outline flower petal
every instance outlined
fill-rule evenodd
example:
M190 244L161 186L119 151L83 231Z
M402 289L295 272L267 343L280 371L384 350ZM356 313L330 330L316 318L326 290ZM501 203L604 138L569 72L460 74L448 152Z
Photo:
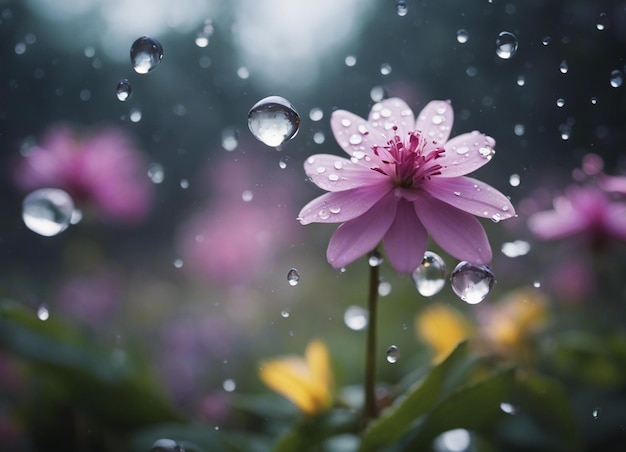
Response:
M312 182L322 189L333 192L339 191L343 191L382 181L386 176L378 172L357 164L345 158L327 154L318 154L309 157L304 164L305 172Z
M612 203L607 206L605 216L605 227L611 235L622 240L626 240L626 204L622 203Z
M386 138L377 144L383 145L396 134L403 140L406 138L409 132L413 131L414 120L414 116L413 112L410 108L402 99L396 98L389 98L373 105L368 118L369 123L382 134Z
M434 240L449 254L461 260L476 264L486 264L490 262L492 254L488 239L483 227L475 217L429 195L425 193L414 201L414 206L418 217Z
M424 190L436 198L446 203L471 214L486 218L490 218L497 221L509 218L515 215L514 208L506 196L494 188L487 184L475 179L463 176L455 178L448 178L434 177L429 181L423 185Z
M344 267L374 249L383 238L394 220L397 203L391 191L374 206L362 215L340 225L331 238L327 251L327 260L333 267L338 268Z
M313 379L317 384L315 390L315 395L322 405L331 401L332 379L332 372L330 366L330 358L328 349L325 343L318 339L315 339L308 344L305 351L305 359L310 370Z
M384 237L383 242L386 253L392 267L399 272L404 273L411 273L419 266L423 259L427 244L428 238L426 230L417 217L412 203L405 200L400 200L397 209L394 221Z
M364 119L350 112L343 110L337 110L332 113L330 120L331 129L337 142L350 157L354 157L357 161L363 159L363 157L371 152L372 146L376 145L380 146L386 144L387 140L369 123Z
M316 382L314 381L305 361L302 357L296 356L288 356L263 363L259 375L262 381L269 387L290 400L303 412L309 414L313 414L320 411L320 405L315 393Z
M449 101L444 101L436 100L428 103L420 113L415 124L415 129L421 132L425 139L429 142L435 141L441 147L447 140L450 134L453 125L454 117L453 109Z
M545 240L559 239L573 235L583 231L588 227L589 221L575 209L574 208L564 209L545 211L535 213L528 218L528 228L538 237Z
M454 177L466 175L476 170L489 162L495 153L495 140L477 131L463 134L456 137L444 144L445 153L435 162L443 166L440 177Z
M338 223L351 220L363 214L370 209L382 198L391 191L390 180L386 179L382 184L364 186L355 189L337 192L327 193L313 200L303 207L298 216L300 223L304 225L311 223Z

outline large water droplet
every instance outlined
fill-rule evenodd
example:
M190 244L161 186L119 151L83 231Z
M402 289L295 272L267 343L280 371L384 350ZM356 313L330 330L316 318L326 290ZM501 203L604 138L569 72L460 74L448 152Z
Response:
M445 284L446 268L444 260L440 256L435 253L430 251L425 251L423 261L412 274L412 278L418 291L422 296L429 297L433 296L441 291Z
M369 254L368 258L368 262L371 267L376 267L380 266L383 262L384 261L382 257L378 251L373 251Z
M617 88L621 86L623 82L624 75L623 75L622 71L618 70L613 70L610 75L610 85L615 88Z
M392 364L397 362L400 356L400 352L397 346L393 345L389 346L386 352L386 359L389 363L393 363Z
M476 304L481 302L488 296L495 282L495 277L489 266L485 265L477 265L462 261L456 266L451 275L451 286L456 295L469 304Z
M151 447L150 452L184 452L184 448L179 444L175 441L170 439L160 439L155 441Z
M300 274L298 270L294 268L291 268L288 273L287 277L289 285L294 286L296 286L299 282L300 278Z
M347 308L344 314L344 322L347 327L352 330L357 331L363 330L367 327L368 323L369 314L367 310L359 306L354 305Z
M132 93L132 87L128 79L121 79L116 88L116 93L117 99L123 102L129 99Z
M503 59L509 59L514 56L517 50L518 46L518 41L515 35L509 32L501 32L498 36L496 40L496 52L497 56Z
M135 71L140 74L146 74L156 68L163 58L163 48L159 41L149 36L142 36L135 41L131 47L130 52L131 63Z
M279 96L271 96L263 99L256 103L250 110L248 114L248 126L251 132L258 140L271 147L276 147L293 138L298 133L300 122L300 118L297 112L291 103L285 99Z
M406 2L406 0L397 0L396 7L397 15L401 17L405 17L408 12L408 6Z
M35 191L26 196L23 202L22 209L22 217L25 224L32 231L43 236L54 236L60 233L66 229L70 223L74 208L74 203L70 196L64 190L49 188L43 188Z
M469 37L468 31L464 29L459 29L457 32L456 39L457 37L457 42L463 44L467 42Z

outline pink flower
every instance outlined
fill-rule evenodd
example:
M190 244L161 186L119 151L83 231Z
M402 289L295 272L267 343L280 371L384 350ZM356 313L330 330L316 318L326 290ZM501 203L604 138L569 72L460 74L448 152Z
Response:
M147 165L142 154L133 146L130 137L120 129L108 128L81 137L67 125L56 125L49 129L40 145L33 148L24 159L19 162L14 175L14 180L19 188L26 191L42 188L60 188L66 190L81 209L88 205L93 207L103 219L126 223L137 223L145 217L152 203L153 188L147 177Z
M493 157L495 140L476 131L461 135L447 142L453 124L453 109L448 101L432 101L424 108L415 122L413 113L402 99L392 98L373 105L368 121L344 110L336 110L331 117L331 127L338 143L349 155L350 159L324 154L310 156L305 163L305 172L316 185L330 192L312 201L301 210L298 220L302 223L342 223L332 236L327 251L327 259L333 267L340 268L371 251L382 241L391 265L400 272L410 273L421 263L429 234L443 249L456 258L479 264L487 264L491 259L492 253L485 231L474 215L500 221L516 214L509 200L493 187L465 175L485 165Z

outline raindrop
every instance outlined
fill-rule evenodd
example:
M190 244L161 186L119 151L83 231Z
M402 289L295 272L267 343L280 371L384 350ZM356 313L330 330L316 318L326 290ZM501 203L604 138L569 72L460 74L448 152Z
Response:
M561 124L559 127L559 132L562 140L566 141L570 138L572 131L572 127L568 124Z
M459 428L447 431L439 435L434 441L435 450L439 452L462 452L470 450L471 442L471 436L468 430ZM492 0L488 3L492 3Z
M558 98L560 99L557 99L556 103L557 107L561 108L562 107L564 106L565 102L566 101L562 98Z
M592 416L594 419L598 419L600 415L601 411L602 410L598 407L596 407L592 412Z
M30 230L40 235L49 237L54 236L62 232L69 226L74 209L74 203L70 196L63 190L51 188L42 188L34 191L25 197L22 207L22 217L25 224Z
M382 257L379 252L375 251L373 251L369 254L368 259L368 264L372 267L376 267L380 266L383 262L384 261Z
M562 60L559 66L559 69L561 73L566 74L568 71L568 64L566 60Z
M271 147L276 147L291 139L297 134L300 123L300 117L291 103L282 97L276 96L271 96L263 99L256 103L250 110L248 114L248 126L251 132L258 140Z
M398 16L403 17L408 13L408 6L406 2L406 0L397 0L396 8Z
M229 378L229 379L224 380L222 384L223 389L227 392L233 392L236 388L236 383L234 379Z
M433 296L441 291L445 284L446 268L444 260L437 254L430 251L426 251L421 264L413 272L411 276L418 291L422 296L429 297Z
M300 274L298 270L294 268L291 268L288 273L287 277L289 285L292 286L296 286L299 282L300 278Z
M551 37L549 36L544 36L542 39L542 43L545 47L546 46L551 42Z
M516 82L519 87L520 85L520 87L525 85L525 77L523 75L519 75Z
M392 284L386 281L380 281L378 287L378 294L382 297L388 296L391 292L392 288Z
M238 144L238 131L233 128L227 128L222 131L221 137L222 141L222 147L227 151L233 151L237 148Z
M288 159L286 156L279 161L279 167L280 169L284 169L287 168L287 163Z
M184 448L175 441L170 439L159 439L153 443L150 452L184 452Z
M49 311L47 307L48 306L42 305L38 308L37 312L37 316L39 320L44 321L48 320L49 316Z
M385 63L381 65L380 69L380 73L383 75L388 75L392 72L392 68L390 64L386 63Z
M509 59L514 56L516 52L518 47L518 43L517 39L515 35L509 32L501 32L498 36L496 40L496 52L497 56L503 59Z
M501 411L505 413L510 415L514 415L518 413L519 409L517 406L511 404L506 402L502 402L501 404L500 402L500 407Z
M347 55L345 58L344 63L345 61L346 66L351 67L355 66L357 61L357 58L353 55Z
M350 329L354 331L359 331L367 328L369 315L367 310L359 306L354 305L348 307L344 313L344 322L346 326Z
M142 117L142 113L140 109L136 108L132 108L129 113L129 117L131 122L136 123L140 121Z
M525 126L522 124L516 124L514 127L514 132L516 136L523 136L525 132Z
M164 180L164 170L162 166L158 163L152 163L149 167L147 175L154 184L161 184Z
M469 304L477 304L484 300L490 292L495 282L495 277L490 267L486 265L477 265L462 261L456 266L451 275L451 286L456 295Z
M383 87L379 86L374 86L370 91L370 96L371 100L375 102L379 102L383 100L385 97L385 91Z
M319 121L323 118L324 114L323 115L323 110L319 108L312 108L309 113L309 118L313 121Z
M146 74L156 68L163 58L163 48L159 41L149 36L142 36L135 41L131 47L130 52L131 63L135 71L140 74Z
M458 43L463 44L467 42L469 37L467 30L463 29L459 29L457 32L456 37Z
M619 70L613 70L610 75L610 85L615 88L617 88L621 86L623 82L623 73Z
M214 29L213 24L211 19L206 19L204 22L203 29L198 32L196 36L195 43L198 47L203 48L208 46L209 42L209 38L213 35Z
M397 346L393 345L390 345L386 352L386 358L389 363L395 363L399 360L400 352Z
M129 99L132 93L132 87L128 79L121 79L116 88L116 95L118 100L123 102Z
M247 67L243 66L242 66L237 69L237 75L240 79L245 80L249 78L250 74L250 73Z
M602 31L606 30L608 28L609 24L608 18L606 14L607 13L601 12L596 21L596 26L597 30Z

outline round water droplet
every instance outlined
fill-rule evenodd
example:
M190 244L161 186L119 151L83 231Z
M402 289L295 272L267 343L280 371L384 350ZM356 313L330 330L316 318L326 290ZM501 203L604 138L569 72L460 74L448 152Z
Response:
M570 138L572 131L572 127L568 124L563 123L559 127L559 132L562 140L566 141Z
M512 187L516 187L520 185L521 181L520 176L517 174L512 174L509 179L509 183Z
M159 41L149 36L142 36L135 41L131 47L130 52L131 63L135 71L140 74L146 74L156 68L163 58L163 48Z
M294 268L293 268L289 270L287 277L289 285L294 286L296 286L299 282L300 278L300 274L298 270Z
M162 166L158 163L152 163L148 169L148 176L154 184L161 184L164 180L164 170Z
M609 23L608 16L603 11L598 17L596 20L596 26L597 30L602 31L606 30L608 27Z
M285 99L279 96L271 96L263 99L256 103L250 110L248 114L248 126L251 132L258 140L271 147L276 147L293 138L298 133L300 122L300 118L297 112L291 103Z
M598 407L596 407L592 412L592 416L594 419L598 419L600 415L601 411L602 410Z
M344 322L347 327L352 330L357 331L363 330L367 327L368 323L369 314L367 310L359 306L354 305L348 307L344 313Z
M597 98L595 97L591 97L591 99L590 100L592 105L596 105L597 103Z
M224 380L222 384L223 389L227 392L233 392L236 388L236 383L234 379L230 378L225 380Z
M386 358L388 362L392 364L397 362L400 356L400 352L397 346L393 345L392 345L387 349L386 354Z
M566 101L562 98L558 98L560 99L557 99L556 103L557 107L561 108L562 107L564 106L565 102Z
M564 74L568 72L568 64L566 60L562 60L560 64L559 65L559 71Z
M518 77L516 82L519 87L520 85L520 87L525 85L525 77L522 75L518 76Z
M405 17L408 12L408 6L406 2L406 0L397 0L396 7L397 15L401 17Z
M530 251L531 247L529 243L525 241L521 240L516 240L512 242L504 242L501 247L501 252L506 256L510 258L514 258L525 255Z
M621 70L613 70L610 75L610 85L615 88L619 87L623 84L623 80L624 76Z
M390 64L386 63L385 63L381 65L380 69L380 73L383 75L388 75L392 72L392 68Z
M477 304L484 300L490 292L495 282L495 277L490 267L486 265L477 265L462 261L455 268L451 274L451 286L456 295L469 304Z
M382 257L379 252L375 251L373 251L369 254L368 258L368 262L371 267L376 267L380 266L383 262L384 261Z
M534 281L533 283L533 287L536 288L540 288L541 286L541 282L539 281Z
M170 439L159 439L153 443L150 452L184 452L184 448L175 441Z
M515 35L509 32L501 32L498 36L496 40L496 52L497 56L503 59L509 59L514 56L518 48L518 41Z
M49 311L46 305L42 305L38 308L37 312L37 316L39 320L44 321L48 320L49 316Z
M418 291L422 296L429 297L433 296L441 291L445 284L446 268L444 260L437 254L430 251L426 251L421 264L413 272L411 276Z
M49 188L43 188L35 191L26 196L22 205L22 217L25 224L30 230L43 236L54 236L62 232L69 226L74 209L74 203L70 196L64 190Z
M391 283L390 283L386 281L380 281L378 287L378 293L381 297L385 297L389 295L391 293L392 287Z
M121 79L116 88L116 95L118 100L123 102L129 99L132 93L132 87L128 79Z
M318 108L314 108L310 110L309 114L309 118L313 121L319 121L323 118L324 114L322 109Z
M464 29L459 29L457 32L456 36L457 42L463 44L467 42L469 37L468 31Z

